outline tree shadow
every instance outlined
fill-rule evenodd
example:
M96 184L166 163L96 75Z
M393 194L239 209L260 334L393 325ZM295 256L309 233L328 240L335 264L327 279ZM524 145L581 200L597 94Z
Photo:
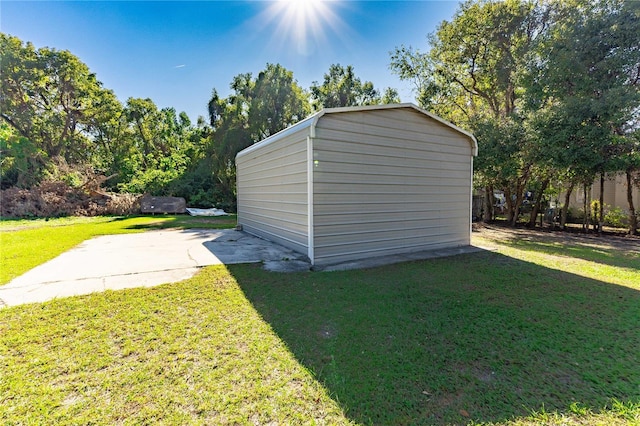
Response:
M500 243L517 248L531 249L557 256L569 256L588 261L616 267L629 268L637 268L640 261L640 238L606 235L573 233L561 231L545 231L491 226L492 233L500 233Z
M626 287L614 285L539 266L491 252L482 252L448 258L406 263L365 270L292 274L268 273L255 265L228 265L229 269L253 305L300 361L325 386L351 419L364 424L452 424L503 421L541 409L567 412L574 403L597 412L614 399L640 403L640 372L637 355L640 351L640 292Z

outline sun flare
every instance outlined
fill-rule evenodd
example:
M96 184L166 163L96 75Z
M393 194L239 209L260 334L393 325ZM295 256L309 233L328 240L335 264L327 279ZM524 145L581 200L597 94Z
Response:
M294 47L297 54L309 55L327 39L326 29L338 34L346 26L332 8L338 2L323 0L278 0L271 5L261 17L264 21L265 27L274 24L275 30L271 38L280 44Z

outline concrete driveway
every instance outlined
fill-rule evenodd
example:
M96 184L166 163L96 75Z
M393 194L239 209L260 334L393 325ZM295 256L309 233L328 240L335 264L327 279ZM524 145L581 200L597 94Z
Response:
M0 307L46 301L56 298L87 294L101 291L140 287L150 287L165 283L180 281L191 277L202 267L210 265L264 262L265 269L276 271L308 271L310 266L300 254L278 245L235 230L163 230L142 233L105 236L97 237L84 242L54 259L31 270L0 287Z

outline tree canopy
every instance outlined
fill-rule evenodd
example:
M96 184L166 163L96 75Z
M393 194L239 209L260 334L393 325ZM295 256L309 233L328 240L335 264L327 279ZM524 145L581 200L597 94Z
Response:
M81 185L99 175L109 191L184 196L191 205L205 207L214 206L235 209L235 155L241 150L303 119L312 112L312 94L298 84L291 71L278 64L269 64L255 76L251 73L239 73L230 82L230 94L223 99L215 88L208 103L208 123L201 116L194 126L187 115L170 107L160 108L150 99L130 98L123 104L97 78L82 61L71 53L43 47L39 49L10 35L0 34L0 66L2 70L0 92L0 167L2 188L14 186L29 188L47 180L62 181L70 185ZM382 99L371 82L362 83L354 76L352 67L332 66L328 75L348 74L349 84L326 87L322 91L327 98L336 99L348 92L348 105L400 101L396 90L387 88Z
M314 108L318 110L324 108L345 107L350 106L376 104L380 103L380 96L378 91L374 87L373 83L369 81L362 82L360 78L356 77L352 66L343 67L339 64L332 64L328 72L324 74L324 79L321 85L317 82L313 82L311 88L311 92Z

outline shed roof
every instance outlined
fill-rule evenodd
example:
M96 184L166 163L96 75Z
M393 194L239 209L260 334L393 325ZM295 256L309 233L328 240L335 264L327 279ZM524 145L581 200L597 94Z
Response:
M471 144L473 156L477 156L478 150L477 140L474 135L447 121L411 103L404 103L400 104L395 104L373 105L349 107L329 108L322 109L301 121L263 140L248 147L237 154L236 158L240 157L293 133L310 127L311 136L315 138L315 126L320 118L326 114L390 109L409 108L419 112L440 123L464 135L469 138Z

